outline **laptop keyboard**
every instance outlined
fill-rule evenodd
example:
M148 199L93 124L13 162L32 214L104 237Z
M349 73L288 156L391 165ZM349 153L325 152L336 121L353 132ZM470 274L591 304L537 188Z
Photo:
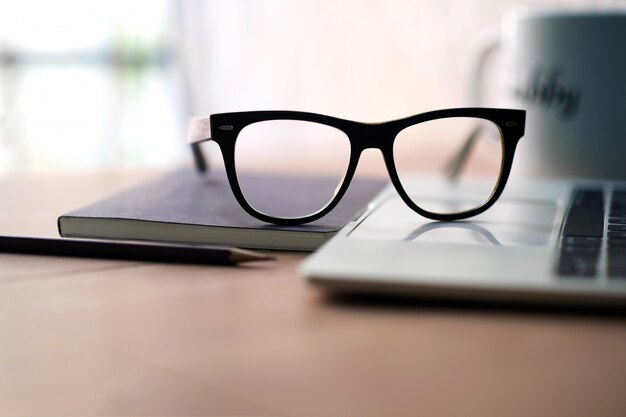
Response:
M626 189L613 190L607 193L602 188L578 188L573 191L571 203L565 221L561 237L559 257L557 268L557 275L572 277L591 278L604 273L610 278L621 279L626 279Z

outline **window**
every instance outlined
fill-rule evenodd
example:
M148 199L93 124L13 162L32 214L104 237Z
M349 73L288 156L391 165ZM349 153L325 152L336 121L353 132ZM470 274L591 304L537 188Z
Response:
M176 4L169 0L101 0L97 1L63 0L48 2L23 0L0 3L0 172L23 171L92 169L115 166L168 165L184 157L186 149L180 144L187 116L172 44Z

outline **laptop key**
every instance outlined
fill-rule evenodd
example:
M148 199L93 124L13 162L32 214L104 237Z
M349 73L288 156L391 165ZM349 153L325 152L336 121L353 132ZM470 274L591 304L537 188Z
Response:
M575 191L571 206L567 216L563 232L563 236L568 237L603 237L604 233L604 196L602 190L595 190L581 189Z
M626 240L624 239L609 239L611 240L607 240L607 247L610 248L614 248L619 249L626 248Z
M626 231L613 231L609 230L607 234L607 238L610 239L622 239L620 240L626 239Z
M613 247L608 249L607 256L607 263L610 269L612 267L626 268L626 248L617 248Z
M571 204L565 220L562 236L559 260L557 266L558 275L567 277L590 278L597 275L601 247L604 234L604 197L602 189L578 189L573 192Z
M615 278L620 279L626 279L626 248L610 248L608 252L607 261L607 274L611 279Z
M572 236L568 237L563 237L561 241L561 250L568 250L572 249L577 250L586 249L595 250L599 251L602 244L602 239L597 237L583 237Z
M613 224L609 223L608 226L608 231L611 232L611 231L616 232L626 232L626 225Z
M612 279L617 279L622 280L626 279L626 191L622 190L614 190L612 197L611 206L609 212L609 221L607 229L607 275Z

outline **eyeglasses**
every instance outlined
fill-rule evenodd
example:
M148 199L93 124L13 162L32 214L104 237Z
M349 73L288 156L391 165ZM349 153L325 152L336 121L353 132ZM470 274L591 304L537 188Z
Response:
M493 205L503 191L510 172L517 143L524 133L525 110L475 108L456 108L429 112L389 122L367 124L314 113L291 111L257 111L214 114L210 116L194 118L190 121L188 136L197 169L202 173L208 169L199 143L212 140L220 146L228 179L235 197L245 211L262 221L284 225L295 225L314 221L328 214L345 194L354 175L360 156L364 150L373 148L381 151L392 183L403 201L418 214L433 220L460 220L480 214ZM317 182L313 188L309 177L295 175L296 170L285 178L290 182L279 194L268 199L258 181L248 181L239 168L250 160L275 165L286 163L293 167L334 165L338 168L325 181L322 191Z

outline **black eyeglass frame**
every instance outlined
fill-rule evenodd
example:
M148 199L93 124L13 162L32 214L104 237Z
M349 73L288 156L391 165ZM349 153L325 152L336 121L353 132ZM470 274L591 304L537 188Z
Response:
M502 194L510 173L517 143L524 136L526 112L523 110L488 108L456 108L432 111L397 120L378 123L363 123L315 113L295 111L257 111L222 113L192 119L189 128L188 140L191 146L198 172L206 172L208 167L204 156L200 148L200 143L212 140L218 144L221 151L228 180L234 195L241 207L252 216L265 222L283 225L298 225L318 220L330 212L339 202L347 190L356 170L362 152L369 148L380 149L392 183L403 201L417 213L432 220L446 221L461 220L480 214L492 206ZM284 120L313 122L333 127L345 133L350 143L350 156L348 165L342 182L332 199L321 209L305 217L274 217L254 209L245 198L238 181L235 163L235 148L238 135L245 127L254 123L273 120ZM499 178L490 196L478 207L468 210L446 214L430 212L420 207L412 201L404 189L397 173L393 155L394 142L399 133L410 126L433 120L458 117L474 118L491 121L497 126L501 134L503 153Z

